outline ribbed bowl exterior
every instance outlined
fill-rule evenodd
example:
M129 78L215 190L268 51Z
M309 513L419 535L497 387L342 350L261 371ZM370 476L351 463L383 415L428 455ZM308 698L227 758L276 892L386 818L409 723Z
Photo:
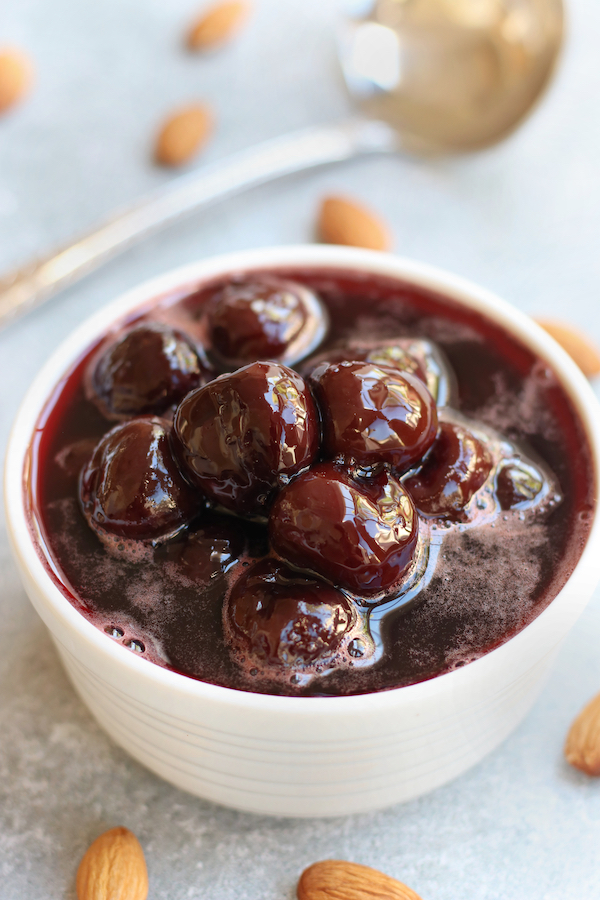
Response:
M27 461L32 433L51 388L83 350L119 316L155 296L229 271L277 266L318 266L383 274L434 289L487 314L521 339L553 366L579 412L589 437L598 479L600 468L600 408L587 382L567 355L528 318L483 289L436 269L381 254L336 247L296 247L235 254L187 267L137 288L86 322L59 348L33 384L22 405L11 435L5 471L5 493L9 536L26 591L51 633L73 685L100 724L122 748L158 775L193 794L246 811L283 816L330 816L369 811L425 794L467 770L500 743L521 720L535 699L561 642L591 596L600 575L600 520L596 512L589 539L573 574L550 606L520 633L475 662L428 682L373 694L327 698L280 697L236 691L197 681L147 662L110 639L77 612L53 580L37 548L26 505Z
M311 739L310 726L301 732L282 721L276 731L258 716L251 732L235 728L236 722L212 721L199 704L190 704L185 717L179 717L153 699L152 705L110 684L57 644L62 661L80 697L113 740L152 771L181 789L213 801L254 813L303 817L360 813L405 801L434 789L466 771L502 742L528 711L536 697L553 657L544 658L519 678L478 702L461 702L457 696L448 697L446 715L440 715L439 701L421 705L418 712L400 703L382 715L364 715L357 721L353 713L323 734L322 728L314 728L321 740Z

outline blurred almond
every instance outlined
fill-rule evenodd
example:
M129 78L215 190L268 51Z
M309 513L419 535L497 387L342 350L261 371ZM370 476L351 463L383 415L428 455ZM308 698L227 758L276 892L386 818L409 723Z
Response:
M372 868L357 864L343 861L327 860L312 865L303 872L298 883L297 892L298 900L420 900L419 896L404 884Z
M559 320L536 318L535 321L553 337L573 359L588 378L600 374L600 350L583 332L567 323Z
M176 112L165 121L158 135L155 150L156 161L163 165L170 166L179 166L188 162L200 151L207 141L212 130L213 118L207 107L199 105L192 105Z
M322 200L317 223L318 236L324 243L347 245L383 251L391 248L391 239L389 231L384 222L376 215L361 205L349 199L337 196L329 196Z
M193 25L188 34L187 43L190 49L197 50L210 49L229 41L240 29L250 13L250 4L239 0L225 0L208 8Z
M148 892L148 878L145 860L142 848L134 834L124 827L116 827L102 834L93 842L83 857L79 866L76 879L77 900L146 900Z
M565 757L571 765L589 775L594 776L600 776L600 694L598 694L582 711L573 723L569 732L565 747Z
M21 100L27 93L33 80L33 68L28 58L19 50L7 47L0 49L0 112L6 110Z

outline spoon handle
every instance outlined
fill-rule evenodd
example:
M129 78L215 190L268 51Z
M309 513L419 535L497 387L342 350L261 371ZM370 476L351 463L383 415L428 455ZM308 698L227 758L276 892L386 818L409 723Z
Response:
M120 212L113 218L86 236L42 259L9 273L0 280L0 327L42 303L60 290L114 257L137 241L193 212L204 208L218 200L292 173L370 153L389 152L398 149L399 139L395 131L383 122L354 118L331 125L311 127L262 143L203 169L174 179L163 188Z

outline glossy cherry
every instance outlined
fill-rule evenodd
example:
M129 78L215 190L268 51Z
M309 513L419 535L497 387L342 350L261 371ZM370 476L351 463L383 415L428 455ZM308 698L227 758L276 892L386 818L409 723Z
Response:
M413 375L426 384L435 401L441 405L447 402L450 390L450 377L447 366L439 349L428 340L417 338L396 338L391 341L374 341L370 342L352 341L314 356L302 364L299 368L304 377L309 377L316 368L324 363L333 364L344 362L366 362L388 367Z
M414 375L424 381L437 405L445 405L448 401L451 389L450 384L451 378L448 366L438 348L428 340L416 338L400 338L392 343L382 342L371 347L365 355L366 361L396 368Z
M356 614L347 598L333 587L318 580L299 573L272 559L264 559L248 569L235 585L225 610L225 631L230 634L234 644L244 655L271 666L291 668L325 663L333 659L343 639L356 620Z
M144 323L135 326L110 344L95 363L90 379L93 393L105 414L118 417L148 413L161 413L191 390L199 385L202 377L202 366L197 353L190 341L180 332L160 323Z
M426 381L426 374L425 370L419 361L396 343L391 344L379 342L368 345L356 342L349 343L323 352L309 359L300 366L300 370L307 377L323 364L332 365L344 362L372 362L396 369L400 372L406 372Z
M492 466L492 459L485 445L464 426L444 421L440 426L438 436L420 470L415 474L403 480L404 485L411 496L419 512L427 516L442 516L451 519L459 519L467 504L489 476Z
M372 595L388 590L397 585L410 566L416 546L418 534L418 517L409 495L395 478L384 471L366 481L353 478L347 470L329 463L316 466L296 478L280 492L273 506L269 523L271 544L277 554L294 565L315 572L334 584L358 594Z
M230 515L212 513L210 521L202 520L199 526L188 529L181 537L161 544L155 551L154 560L161 565L171 565L174 577L185 578L197 586L206 585L215 578L226 573L237 563L244 552L246 543L245 523L240 519Z
M210 352L222 368L234 369L260 359L281 360L306 327L315 311L309 310L305 299L306 289L292 282L265 277L248 280L232 280L218 289L209 302L207 311L208 335Z
M212 500L242 515L264 515L277 488L288 479L312 463L319 449L319 426L316 408L304 380L294 371L277 363L256 362L230 375L223 375L188 395L177 408L174 425L175 446L186 475Z
M516 459L508 461L499 469L496 479L496 494L502 509L506 510L530 503L539 495L544 486L544 476L535 466Z
M182 478L171 451L168 423L155 417L139 417L115 427L101 439L80 477L80 501L86 520L95 531L133 539L152 539L174 532L204 508L204 499Z
M361 465L371 465L382 462L390 464L395 470L402 472L417 463L433 443L437 432L437 413L435 403L427 388L420 379L387 366L356 362L343 362L335 365L324 364L313 371L310 382L323 416L324 452L330 457L340 457Z

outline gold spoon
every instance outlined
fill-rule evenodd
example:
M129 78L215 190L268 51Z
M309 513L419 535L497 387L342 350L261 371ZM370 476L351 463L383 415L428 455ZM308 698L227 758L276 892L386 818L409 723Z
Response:
M464 152L488 146L506 137L523 121L549 81L563 41L563 0L368 0L359 16L347 21L340 39L340 62L351 97L363 114L342 122L307 129L258 145L198 171L179 177L71 245L0 279L0 326L31 309L146 236L218 200L290 173L371 153L408 152Z

